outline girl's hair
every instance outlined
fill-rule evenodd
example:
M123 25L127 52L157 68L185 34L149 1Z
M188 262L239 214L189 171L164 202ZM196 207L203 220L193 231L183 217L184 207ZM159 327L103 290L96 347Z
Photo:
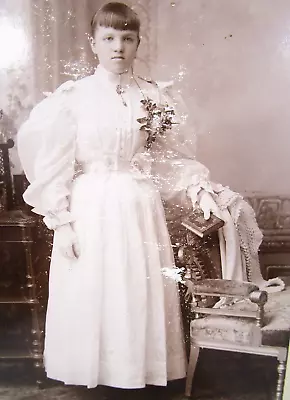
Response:
M115 2L111 2L106 4L97 11L94 15L91 22L91 33L93 37L98 26L109 27L119 30L123 31L128 30L136 31L139 37L140 25L140 21L137 15L130 7L123 3Z

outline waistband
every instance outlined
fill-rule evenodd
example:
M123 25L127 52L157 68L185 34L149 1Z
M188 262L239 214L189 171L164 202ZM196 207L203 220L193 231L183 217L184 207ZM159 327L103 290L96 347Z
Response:
M133 169L133 166L130 161L121 159L107 159L105 160L100 160L82 164L80 168L81 173L86 173L84 174L93 173L114 172L112 171L120 172L125 171L123 172L128 172Z

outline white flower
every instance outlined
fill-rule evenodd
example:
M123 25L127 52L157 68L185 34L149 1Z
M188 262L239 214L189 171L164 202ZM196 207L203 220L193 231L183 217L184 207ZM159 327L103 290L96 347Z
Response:
M169 267L165 267L160 270L163 274L165 276L172 279L177 282L183 283L184 282L181 275L182 275L183 269L184 268L178 268L174 266L170 268Z

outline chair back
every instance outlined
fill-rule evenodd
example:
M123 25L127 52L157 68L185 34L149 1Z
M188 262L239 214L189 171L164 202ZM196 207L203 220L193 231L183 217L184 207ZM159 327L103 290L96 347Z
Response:
M13 182L11 172L9 154L9 150L14 146L14 142L12 139L8 139L6 143L0 143L0 211L8 211L12 209L14 205L13 186Z

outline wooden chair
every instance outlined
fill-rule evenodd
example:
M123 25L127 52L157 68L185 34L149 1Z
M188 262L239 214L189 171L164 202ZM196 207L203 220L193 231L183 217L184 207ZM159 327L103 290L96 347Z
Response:
M41 290L38 281L39 272L36 267L39 248L39 226L37 218L30 213L26 207L21 207L20 202L15 200L22 195L15 193L10 167L9 151L14 145L14 141L10 139L5 143L0 144L0 230L0 360L13 362L17 360L32 360L36 369L38 383L42 376L42 329L39 316L40 310L40 294Z
M190 349L185 394L186 398L190 398L193 378L199 354L201 348L261 355L276 358L278 375L275 399L282 400L290 327L290 287L281 292L268 294L249 282L226 281L221 279L221 267L218 252L218 238L213 236L209 238L205 242L189 232L180 231L175 238L173 229L173 238L175 243L177 264L185 269L184 279L188 292L183 291L183 307L186 335ZM269 255L273 256L270 262L272 271L275 265L279 275L278 265L281 260L280 255L290 254L289 249L290 231L288 230L289 216L285 208L281 209L281 199L274 201L272 197L267 199L257 198L250 199L251 204L256 205L257 219L264 232L264 239L260 254L265 275L269 269L269 264L264 264L265 260L269 260ZM269 212L265 212L266 204L275 204L275 216L270 225L261 218L261 211L264 216L269 217ZM212 307L221 298L225 298L229 302L227 306L220 308ZM289 201L283 199L283 204L290 205ZM282 226L281 212L286 225ZM285 275L286 266L280 270Z

